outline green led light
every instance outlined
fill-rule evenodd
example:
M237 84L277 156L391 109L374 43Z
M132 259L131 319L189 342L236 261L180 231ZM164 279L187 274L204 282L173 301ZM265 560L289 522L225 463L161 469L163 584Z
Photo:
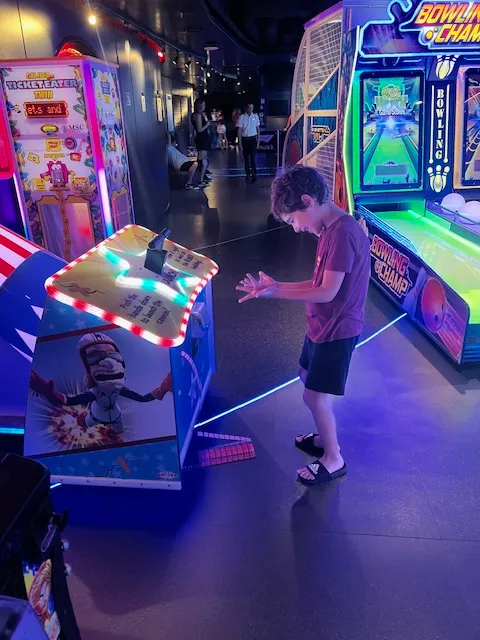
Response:
M187 295L173 289L169 286L156 280L131 277L126 277L132 266L127 261L120 257L114 252L103 246L99 246L99 252L104 258L112 264L121 268L121 272L116 279L116 284L123 287L132 288L149 291L154 291L180 306L186 306L189 299ZM192 281L192 276L180 279L187 282ZM193 278L197 281L195 285L199 282L198 278Z
M352 72L350 80L350 83L345 110L344 133L342 149L344 170L345 170L345 179L349 210L353 215L354 209L354 202L349 172L348 161L347 138L346 131L348 131L347 125L350 118L350 114L352 98L353 84L358 55L358 26L357 28L355 52L355 56L352 68Z
M105 257L109 262L124 269L130 270L130 264L115 253L104 246L99 246L99 253Z
M436 232L445 236L449 239L457 243L462 245L469 250L473 251L480 257L480 247L468 240L462 237L432 220L410 209L409 208L408 212L418 219L421 218L424 222L426 224L434 228Z

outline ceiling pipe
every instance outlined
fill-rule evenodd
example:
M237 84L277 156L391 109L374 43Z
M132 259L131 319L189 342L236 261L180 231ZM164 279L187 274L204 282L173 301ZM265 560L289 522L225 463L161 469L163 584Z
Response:
M101 3L97 3L95 4L104 12L119 21L125 23L127 23L140 32L146 35L156 42L170 47L187 55L194 57L199 60L205 62L207 59L205 52L198 52L179 44L152 30L138 23L130 17L116 11Z

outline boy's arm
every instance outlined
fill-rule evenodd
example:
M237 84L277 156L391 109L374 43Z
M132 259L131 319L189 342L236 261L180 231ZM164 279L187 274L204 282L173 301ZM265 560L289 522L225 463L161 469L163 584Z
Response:
M345 277L345 272L331 271L325 270L321 286L317 287L312 286L312 282L296 283L304 286L294 287L274 287L270 297L278 299L302 302L321 303L329 303L335 298L340 289ZM281 283L289 285L294 283ZM261 292L259 297L262 297Z
M277 282L276 287L283 290L286 289L307 289L312 287L312 279L304 281L298 282Z
M247 278L241 281L240 285L235 288L247 294L247 295L240 299L238 303L243 303L249 300L257 298L272 298L302 302L325 303L331 302L338 293L345 277L345 272L341 272L325 270L321 286L315 288L311 281L307 281L298 283L282 283L278 283L261 272L259 281L257 281L247 274Z

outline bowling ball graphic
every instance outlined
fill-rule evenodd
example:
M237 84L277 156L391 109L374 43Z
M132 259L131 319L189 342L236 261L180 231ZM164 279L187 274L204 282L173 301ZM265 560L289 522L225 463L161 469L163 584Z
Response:
M447 304L446 296L442 284L436 279L430 278L423 289L421 300L421 308L425 325L431 332L436 333L442 328L445 319Z
M291 167L295 165L301 160L302 156L301 150L298 142L296 139L292 139L289 145L288 152L288 163Z

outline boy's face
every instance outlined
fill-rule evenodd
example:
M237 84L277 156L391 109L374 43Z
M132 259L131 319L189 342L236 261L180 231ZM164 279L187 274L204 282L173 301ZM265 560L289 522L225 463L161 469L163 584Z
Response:
M320 205L315 202L310 196L304 195L302 198L305 208L283 215L282 218L287 224L291 225L296 233L304 232L308 232L318 236L323 228L322 215L327 203Z
M312 221L308 208L303 210L295 211L289 214L282 216L282 218L287 224L291 225L296 233L305 232L314 232L311 228Z

